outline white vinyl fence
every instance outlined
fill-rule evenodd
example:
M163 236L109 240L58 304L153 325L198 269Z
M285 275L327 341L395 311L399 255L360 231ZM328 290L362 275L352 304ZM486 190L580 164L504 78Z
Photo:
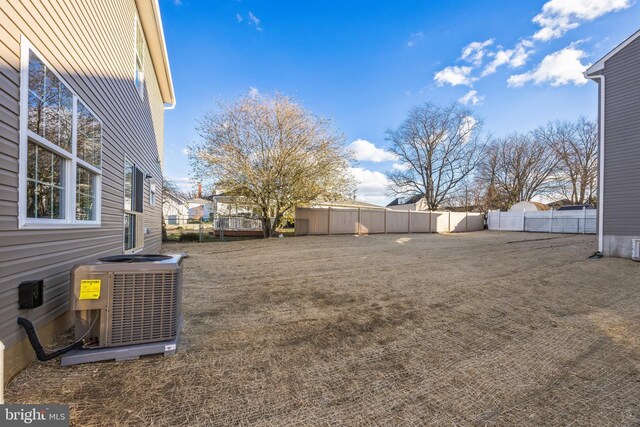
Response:
M576 210L554 211L555 210L544 211L524 212L526 211L512 212L489 211L487 219L488 230L561 233L596 234L596 209L588 209L584 208L581 210Z

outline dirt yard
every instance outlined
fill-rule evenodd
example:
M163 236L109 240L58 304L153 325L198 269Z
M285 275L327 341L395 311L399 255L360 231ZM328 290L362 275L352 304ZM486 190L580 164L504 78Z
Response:
M102 363L63 368L56 362L35 363L12 382L5 393L7 402L69 402L74 425L304 425L567 426L640 426L640 264L620 259L587 260L594 250L594 236L479 232L453 235L399 235L307 237L224 243L169 244L165 252L188 252L183 305L185 318L178 355L172 357L152 356L137 361Z

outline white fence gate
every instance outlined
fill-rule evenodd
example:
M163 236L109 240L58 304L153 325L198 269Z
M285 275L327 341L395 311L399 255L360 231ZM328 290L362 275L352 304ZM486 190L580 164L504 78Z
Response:
M584 208L581 210L547 211L511 212L489 211L487 219L488 230L561 233L596 234L596 209L588 209Z

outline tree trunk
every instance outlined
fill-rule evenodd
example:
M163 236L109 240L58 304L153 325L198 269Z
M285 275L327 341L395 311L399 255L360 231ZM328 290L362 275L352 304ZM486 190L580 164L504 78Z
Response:
M277 232L277 228L280 223L281 219L282 219L282 215L278 214L276 214L276 217L275 217L270 229L271 233L271 236L275 236Z
M164 219L164 215L162 213L161 218L161 222L162 240L163 242L168 240L167 232L166 228L166 224Z
M260 219L262 220L263 236L264 238L268 238L271 237L271 227L270 222L268 217L264 217Z

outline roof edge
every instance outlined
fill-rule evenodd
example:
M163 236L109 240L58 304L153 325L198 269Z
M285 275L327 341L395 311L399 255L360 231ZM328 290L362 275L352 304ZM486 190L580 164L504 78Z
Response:
M630 36L608 53L595 63L588 68L585 72L585 77L589 78L588 76L593 74L604 69L605 65L605 62L615 55L631 43L640 37L640 29Z
M156 77L158 81L163 102L170 105L166 106L169 110L174 107L176 103L174 90L167 49L165 40L160 8L158 0L135 0L140 21L144 32Z

